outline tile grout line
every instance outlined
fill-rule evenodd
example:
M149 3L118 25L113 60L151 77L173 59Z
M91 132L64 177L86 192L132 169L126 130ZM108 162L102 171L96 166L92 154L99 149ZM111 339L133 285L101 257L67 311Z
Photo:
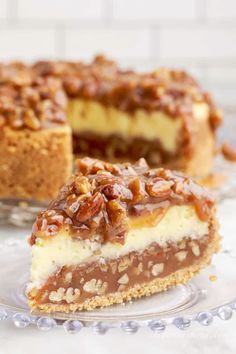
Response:
M208 0L195 0L195 3L196 9L195 9L199 25L200 24L208 24L207 21L207 16L206 1Z
M54 42L55 49L55 53L57 57L58 55L58 59L61 59L66 57L66 30L65 26L61 25L60 26L54 27L54 38L55 44Z
M7 0L7 10L6 8L7 15L7 19L6 24L10 25L14 25L16 21L17 23L18 17L18 0Z
M108 25L112 25L114 21L113 10L113 2L110 0L103 0L102 7L102 19L104 24Z

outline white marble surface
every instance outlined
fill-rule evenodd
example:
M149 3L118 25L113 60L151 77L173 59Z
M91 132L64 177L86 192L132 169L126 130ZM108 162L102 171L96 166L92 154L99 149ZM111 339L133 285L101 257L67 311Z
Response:
M173 326L169 326L164 333L156 333L152 332L148 329L140 329L137 334L131 335L127 335L120 330L114 329L109 331L103 336L95 334L89 329L84 329L80 332L73 335L65 333L62 329L57 329L47 332L43 332L32 326L22 329L17 328L10 322L0 322L0 354L40 354L45 353L60 354L64 353L77 354L95 353L108 354L133 353L137 354L152 353L179 353L183 354L188 353L195 354L193 353L236 354L236 312L230 320L224 322L216 317L210 327L204 327L196 323L192 324L191 327L184 331L179 330ZM236 200L232 200L223 203L219 208L219 212L221 224L221 232L224 236L223 247L236 249ZM18 229L11 227L5 227L0 225L0 240L10 237L23 237L31 232L26 229Z

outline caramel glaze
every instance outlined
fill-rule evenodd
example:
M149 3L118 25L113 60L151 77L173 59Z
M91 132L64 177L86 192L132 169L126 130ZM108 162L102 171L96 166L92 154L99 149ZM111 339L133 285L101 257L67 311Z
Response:
M132 252L127 255L116 259L108 260L103 260L103 262L93 262L76 266L64 266L51 276L39 290L33 290L33 293L29 293L29 299L34 300L38 305L52 302L49 297L51 292L56 291L60 288L64 289L65 295L68 288L79 289L79 295L75 297L72 301L68 298L72 303L81 303L97 295L103 295L120 291L124 291L138 284L146 283L158 277L161 278L165 277L176 271L194 264L197 260L203 256L209 242L209 236L205 236L198 240L193 241L189 237L177 244L168 244L163 248L154 243L142 252ZM59 301L54 302L58 304L68 303L65 298Z
M126 234L129 230L133 220L145 216L145 226L149 226L149 219L155 217L158 222L160 219L159 214L163 215L170 206L192 204L201 220L208 221L214 211L214 201L211 195L205 189L198 185L190 178L179 173L161 168L155 169L150 169L143 158L135 164L126 163L120 164L113 164L89 158L77 160L77 174L72 177L66 186L62 188L58 196L49 206L46 210L40 213L33 227L33 231L30 240L31 245L35 244L36 238L48 238L53 237L62 229L66 230L71 238L88 239L101 243L114 242L124 243Z

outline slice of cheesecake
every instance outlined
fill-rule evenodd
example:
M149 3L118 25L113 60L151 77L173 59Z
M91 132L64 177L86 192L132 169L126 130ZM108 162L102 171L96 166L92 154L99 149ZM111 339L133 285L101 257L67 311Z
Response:
M77 160L77 172L62 189L57 197L46 210L40 213L34 225L30 241L32 248L32 261L30 277L27 293L31 310L41 310L45 312L60 311L64 312L93 309L127 301L160 292L178 284L185 283L209 263L214 252L218 251L219 241L214 201L207 191L198 185L191 179L179 173L163 169L150 169L142 158L138 163L111 164L88 158Z
M28 67L20 63L9 64L0 65L0 198L16 198L33 199L43 201L48 201L57 196L60 187L64 184L71 174L72 163L71 131L66 119L67 98L58 79L50 77L35 77Z

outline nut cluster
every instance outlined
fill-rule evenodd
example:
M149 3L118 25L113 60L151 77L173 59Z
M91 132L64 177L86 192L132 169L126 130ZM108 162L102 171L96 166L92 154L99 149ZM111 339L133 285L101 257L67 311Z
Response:
M53 123L62 124L66 122L66 117L65 110L67 103L66 95L62 89L60 81L55 78L49 77L43 78L32 79L30 84L17 85L11 82L0 86L0 126L8 125L15 129L27 128L33 130L38 130Z
M9 63L0 63L0 86L4 85L4 84L8 85L9 84L17 87L30 85L32 81L33 75L31 68L27 65L21 62L13 62Z
M143 158L133 165L129 163L119 164L112 164L88 158L77 160L77 174L72 177L70 181L61 191L57 199L51 203L48 209L40 214L34 226L31 242L35 243L35 237L49 237L55 235L61 227L66 227L75 238L90 239L103 243L108 241L123 243L130 224L130 219L144 215L148 215L159 208L163 208L163 201L168 208L168 205L193 203L199 216L203 220L209 219L214 202L208 192L188 178L179 173L161 169L149 169Z

